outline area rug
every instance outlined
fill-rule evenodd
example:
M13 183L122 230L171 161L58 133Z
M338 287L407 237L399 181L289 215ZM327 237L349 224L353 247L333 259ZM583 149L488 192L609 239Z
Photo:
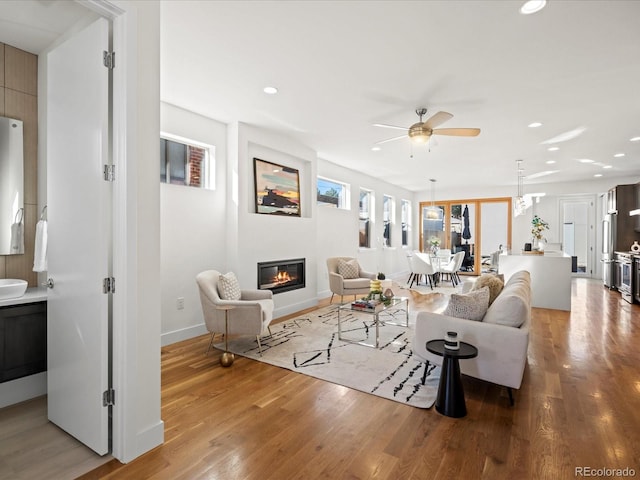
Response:
M243 336L229 338L228 349L233 353L398 402L420 408L429 408L435 403L440 375L440 367L431 364L427 370L427 376L424 386L421 381L426 365L415 359L411 346L416 315L411 313L409 327L391 325L387 322L402 323L407 312L403 309L380 313L379 340L378 349L338 339L338 314L336 304L290 320L271 325L272 335L261 337L262 357L258 352L256 337ZM354 341L375 342L375 326L371 314L343 310L341 314L342 336ZM224 350L224 343L218 343L215 348Z

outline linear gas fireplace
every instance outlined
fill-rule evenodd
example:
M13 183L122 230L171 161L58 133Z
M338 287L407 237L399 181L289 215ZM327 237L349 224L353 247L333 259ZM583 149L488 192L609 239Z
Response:
M305 288L305 258L293 259L258 263L258 289L270 290L275 294L302 288Z

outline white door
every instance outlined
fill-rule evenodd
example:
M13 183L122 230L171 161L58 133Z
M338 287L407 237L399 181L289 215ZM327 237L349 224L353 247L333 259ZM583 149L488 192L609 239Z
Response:
M47 62L47 138L48 268L48 276L53 282L48 299L48 416L51 421L98 453L105 454L109 448L108 407L103 407L103 393L108 387L109 339L108 294L103 293L103 279L109 275L110 257L110 183L103 180L103 165L109 161L108 111L109 89L108 70L103 64L103 51L108 50L108 20L99 19L48 54Z

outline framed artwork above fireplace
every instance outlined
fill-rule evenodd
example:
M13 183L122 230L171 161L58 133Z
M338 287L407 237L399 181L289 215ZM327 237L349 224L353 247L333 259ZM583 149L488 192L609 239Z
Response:
M273 163L262 159L254 158L254 171L255 191L256 213L264 214L290 216L300 216L300 189L299 172L297 169Z

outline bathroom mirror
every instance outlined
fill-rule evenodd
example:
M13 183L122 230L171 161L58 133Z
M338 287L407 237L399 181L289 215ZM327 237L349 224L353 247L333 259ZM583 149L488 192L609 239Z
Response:
M23 190L24 183L23 162L23 121L4 117L0 117L0 255L24 254L24 226L25 222Z

